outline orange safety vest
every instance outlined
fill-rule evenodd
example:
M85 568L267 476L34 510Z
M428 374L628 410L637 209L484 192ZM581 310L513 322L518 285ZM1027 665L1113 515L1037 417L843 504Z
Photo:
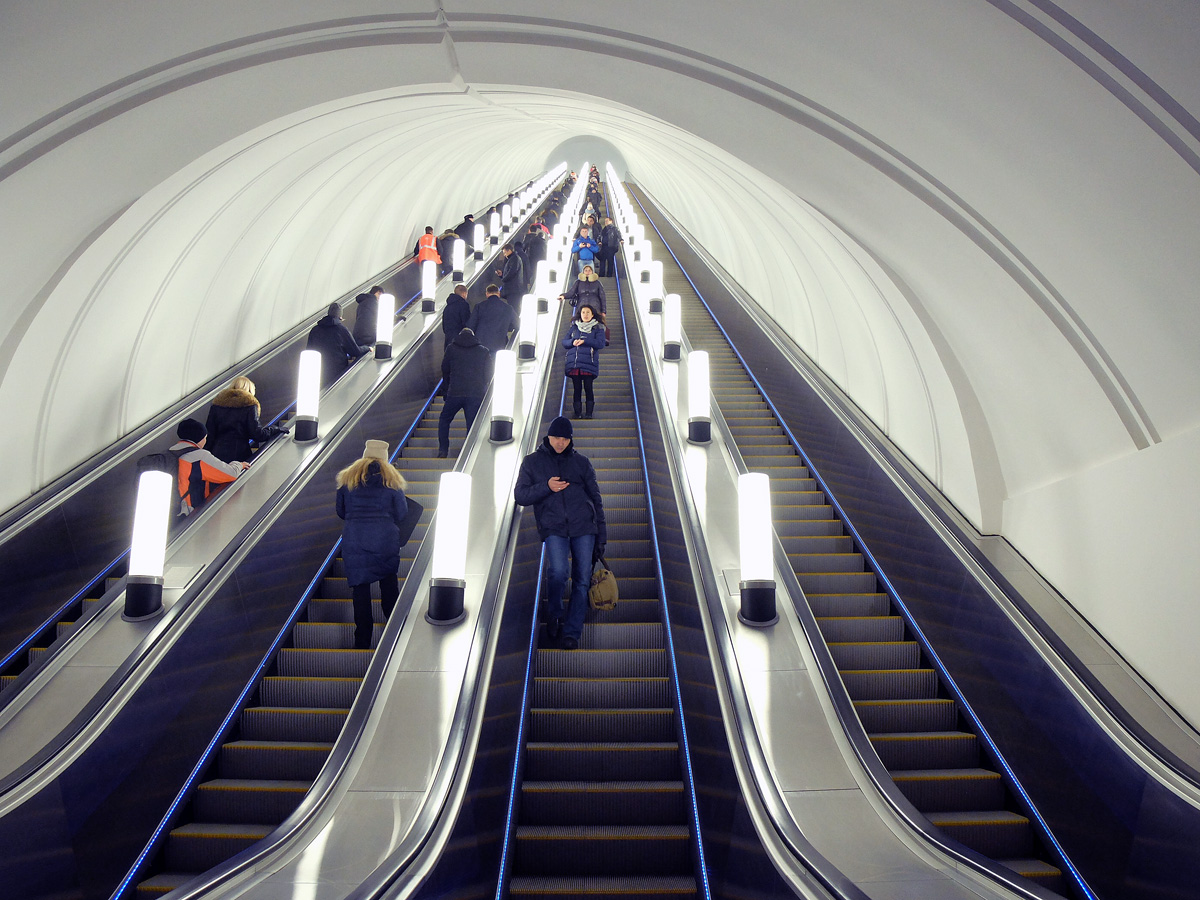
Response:
M418 262L422 262L430 260L440 264L442 261L437 249L436 237L431 234L425 234L419 239L418 246Z

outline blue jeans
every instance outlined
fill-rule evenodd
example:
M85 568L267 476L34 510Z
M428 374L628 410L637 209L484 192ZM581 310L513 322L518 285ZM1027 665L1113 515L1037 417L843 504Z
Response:
M562 595L569 574L572 582L569 607L562 631L563 636L579 639L588 607L588 591L590 587L593 564L592 556L596 535L590 534L571 538L555 535L548 536L545 541L547 572L547 620L563 617ZM568 569L568 551L573 559Z
M592 266L595 273L596 269L596 260L594 259L578 259L577 264L577 270L578 274L582 274L584 266Z
M439 417L438 432L439 451L448 453L449 443L449 432L452 421L460 410L465 414L467 431L469 431L477 415L482 403L482 398L466 397L446 397Z

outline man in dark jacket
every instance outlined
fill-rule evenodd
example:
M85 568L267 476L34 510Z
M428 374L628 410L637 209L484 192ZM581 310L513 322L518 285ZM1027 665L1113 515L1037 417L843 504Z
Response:
M519 305L523 293L524 275L521 257L517 255L511 243L507 243L502 247L503 260L502 267L495 270L495 274L501 279L500 296L516 309Z
M615 277L615 266L614 261L622 243L620 230L614 223L611 217L606 217L600 236L600 250L598 260L599 267L597 274L601 277Z
M499 294L499 289L494 283L487 286L485 299L473 307L467 326L471 328L482 343L493 353L507 346L509 333L518 329L519 321L516 312Z
M370 348L357 343L342 321L340 305L335 302L330 304L326 316L319 320L310 331L307 342L307 349L319 350L322 357L322 385L326 386L330 384L346 371L354 361L370 352Z
M361 293L356 296L356 316L352 335L358 345L370 346L376 344L379 299L384 292L381 286L373 286L368 293Z
M587 607L593 562L603 554L607 536L603 504L593 467L589 459L574 449L571 420L561 416L553 421L541 446L522 461L514 493L515 501L521 505L533 505L539 534L545 545L547 565L547 634L552 639L557 639L561 631L563 648L570 650L578 648ZM572 583L569 609L564 622L561 599L569 573Z
M464 219L454 230L456 235L465 241L467 250L471 252L474 248L473 244L474 234L474 216L471 214L467 214Z
M470 328L463 328L447 348L443 357L442 372L445 385L445 397L439 420L438 433L438 458L446 458L449 450L449 430L452 421L460 410L464 412L467 430L471 428L485 395L492 373L492 354L478 339Z
M539 224L534 223L529 226L524 241L524 249L529 268L527 275L527 281L531 283L536 275L537 263L547 258L548 249L545 237L545 233Z
M461 330L467 326L471 313L471 309L468 299L468 289L466 285L461 283L456 285L453 291L449 296L442 317L442 329L444 333L444 348L448 348Z

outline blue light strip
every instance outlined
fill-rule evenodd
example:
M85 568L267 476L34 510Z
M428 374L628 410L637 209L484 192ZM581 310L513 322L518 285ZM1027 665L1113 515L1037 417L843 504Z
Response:
M704 897L711 899L711 893L698 810L686 723L683 714L682 703L666 588L661 566L661 558L657 550L659 545L644 447L644 439L640 419L640 413L633 377L632 360L629 351L629 338L625 323L621 286L619 276L616 281L630 381L631 394L633 399L635 421L638 428L638 447L643 467L643 476L652 538L656 551L654 559L656 576L662 601L668 655L670 660L676 707L683 743L683 753L689 791L689 797Z
M995 743L935 651L908 608L827 484L816 469L763 387L751 371L745 360L676 256L638 198L633 197L649 222L708 312L785 432L796 450L853 536L856 545L869 562L878 578L883 582L886 592L902 611L908 624L918 636L923 648L954 693L956 701L963 707L978 733L984 740L1039 824L1041 832L1051 843L1079 888L1089 898L1097 897L1069 858Z

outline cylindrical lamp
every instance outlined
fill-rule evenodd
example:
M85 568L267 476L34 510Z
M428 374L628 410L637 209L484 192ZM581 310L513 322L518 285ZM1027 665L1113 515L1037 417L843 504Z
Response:
M771 510L769 477L762 473L743 473L738 476L738 518L741 575L739 620L745 624L757 627L771 626L778 621L775 594L776 588L772 563L774 543Z
M627 245L632 246L645 239L645 230L644 226L638 223L633 223L628 230Z
M711 414L709 358L707 351L693 350L688 354L687 361L688 391L688 441L692 443L709 443L711 439Z
M294 441L303 442L315 440L318 435L318 418L322 360L320 352L315 350L305 350L300 353L294 435Z
M535 295L527 294L522 298L518 340L518 358L522 360L531 360L535 358L536 343L537 301Z
M506 202L501 208L500 220L502 232L507 233L510 231L513 217L512 205Z
M680 352L682 338L681 313L681 302L679 294L668 294L664 299L663 324L663 358L667 360L679 360Z
M389 359L392 355L392 343L394 323L394 309L395 299L393 295L385 293L380 296L377 318L377 329L375 352L375 359Z
M455 624L464 618L466 548L469 531L471 476L462 472L446 472L440 476L431 571L429 603L425 618L430 624L445 625Z
M433 312L435 308L437 273L437 264L432 260L426 260L421 263L421 312Z
M483 249L486 237L486 230L483 224L475 223L473 229L473 253L474 259L479 260L483 259L484 254Z
M498 244L500 231L500 213L494 210L489 216L488 230L489 240L492 245Z
M172 497L177 479L162 471L147 471L140 476L135 508L123 618L130 621L147 619L162 613L163 576Z
M664 282L663 277L663 261L655 259L649 261L648 265L642 269L640 279L641 283L651 285L653 289L660 290Z
M451 254L452 260L452 278L456 281L460 281L464 278L464 274L466 253L466 242L460 238L457 238L453 241Z
M507 443L513 439L516 373L516 353L511 350L498 350L494 357L494 367L492 383L491 418L490 440L495 443Z

